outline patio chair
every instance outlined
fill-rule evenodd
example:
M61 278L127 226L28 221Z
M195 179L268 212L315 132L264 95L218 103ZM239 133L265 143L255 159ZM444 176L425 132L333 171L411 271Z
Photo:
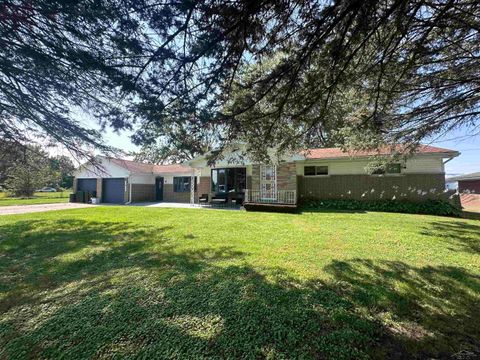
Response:
M211 204L214 205L220 205L225 206L227 203L227 198L223 197L212 197Z
M199 199L200 206L201 205L203 205L208 204L209 196L208 194L202 194Z

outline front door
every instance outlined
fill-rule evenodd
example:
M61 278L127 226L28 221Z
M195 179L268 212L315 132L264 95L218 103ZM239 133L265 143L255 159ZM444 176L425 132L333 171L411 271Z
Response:
M276 165L261 165L260 170L260 184L261 196L262 200L268 200L272 201L276 200L277 196L276 170Z
M157 177L155 183L155 191L156 201L163 201L163 190L164 178L162 177Z

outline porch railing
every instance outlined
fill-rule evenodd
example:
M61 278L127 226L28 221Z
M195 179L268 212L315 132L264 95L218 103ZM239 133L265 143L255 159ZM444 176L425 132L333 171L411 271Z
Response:
M245 201L252 203L260 203L285 204L289 204L293 205L296 204L296 190L278 190L273 192L271 191L266 191L254 190L246 189L245 194Z

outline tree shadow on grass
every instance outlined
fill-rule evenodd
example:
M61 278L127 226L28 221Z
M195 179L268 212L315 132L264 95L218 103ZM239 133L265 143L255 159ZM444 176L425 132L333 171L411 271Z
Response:
M0 358L102 358L107 357L182 358L362 358L370 356L398 358L446 357L464 348L475 349L478 319L475 302L479 289L479 278L460 268L415 268L400 262L373 262L360 259L344 262L334 262L324 270L333 277L331 281L299 281L281 269L257 269L247 262L246 254L229 247L188 249L177 245L182 241L169 238L167 228L136 226L129 223L101 223L76 220L59 220L51 222L23 222L1 227L0 253L2 257L0 279Z
M375 338L376 324L355 314L350 302L338 297L321 283L306 285L292 279L280 269L267 271L268 277L245 263L245 254L228 247L213 248L181 249L165 234L166 228L139 227L128 223L85 222L78 220L59 220L47 222L23 222L3 226L1 239L2 269L0 295L0 357L81 358L121 356L155 358L253 358L273 356L300 357L334 356L338 354L348 358L363 356Z
M460 250L469 252L480 256L480 223L479 225L456 221L443 221L441 222L430 222L421 232L422 235L434 236L445 239L449 242L450 250L456 251Z
M479 309L480 293L480 276L460 267L446 266L438 266L414 267L399 261L374 261L363 259L355 259L348 261L334 261L325 270L332 275L342 289L341 295L368 315L381 321L385 327L383 341L387 358L448 358L463 350L470 352L471 358L480 358L480 313Z

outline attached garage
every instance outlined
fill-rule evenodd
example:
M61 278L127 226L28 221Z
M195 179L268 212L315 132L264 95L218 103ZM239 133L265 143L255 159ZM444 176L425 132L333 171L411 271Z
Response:
M96 192L96 203L104 203L123 204L135 202L160 201L190 202L189 188L181 192L175 192L174 187L174 178L190 178L191 172L191 168L180 165L158 165L142 163L128 160L103 157L97 155L96 160L97 164L87 163L80 166L75 172L75 178L76 190L81 191Z
M125 190L126 186L125 182L125 178L102 178L102 202L107 203L114 203L121 204L125 203Z
M97 183L97 179L93 178L87 179L81 179L81 178L77 180L77 191L89 192L90 193L96 192L97 188L96 189Z

